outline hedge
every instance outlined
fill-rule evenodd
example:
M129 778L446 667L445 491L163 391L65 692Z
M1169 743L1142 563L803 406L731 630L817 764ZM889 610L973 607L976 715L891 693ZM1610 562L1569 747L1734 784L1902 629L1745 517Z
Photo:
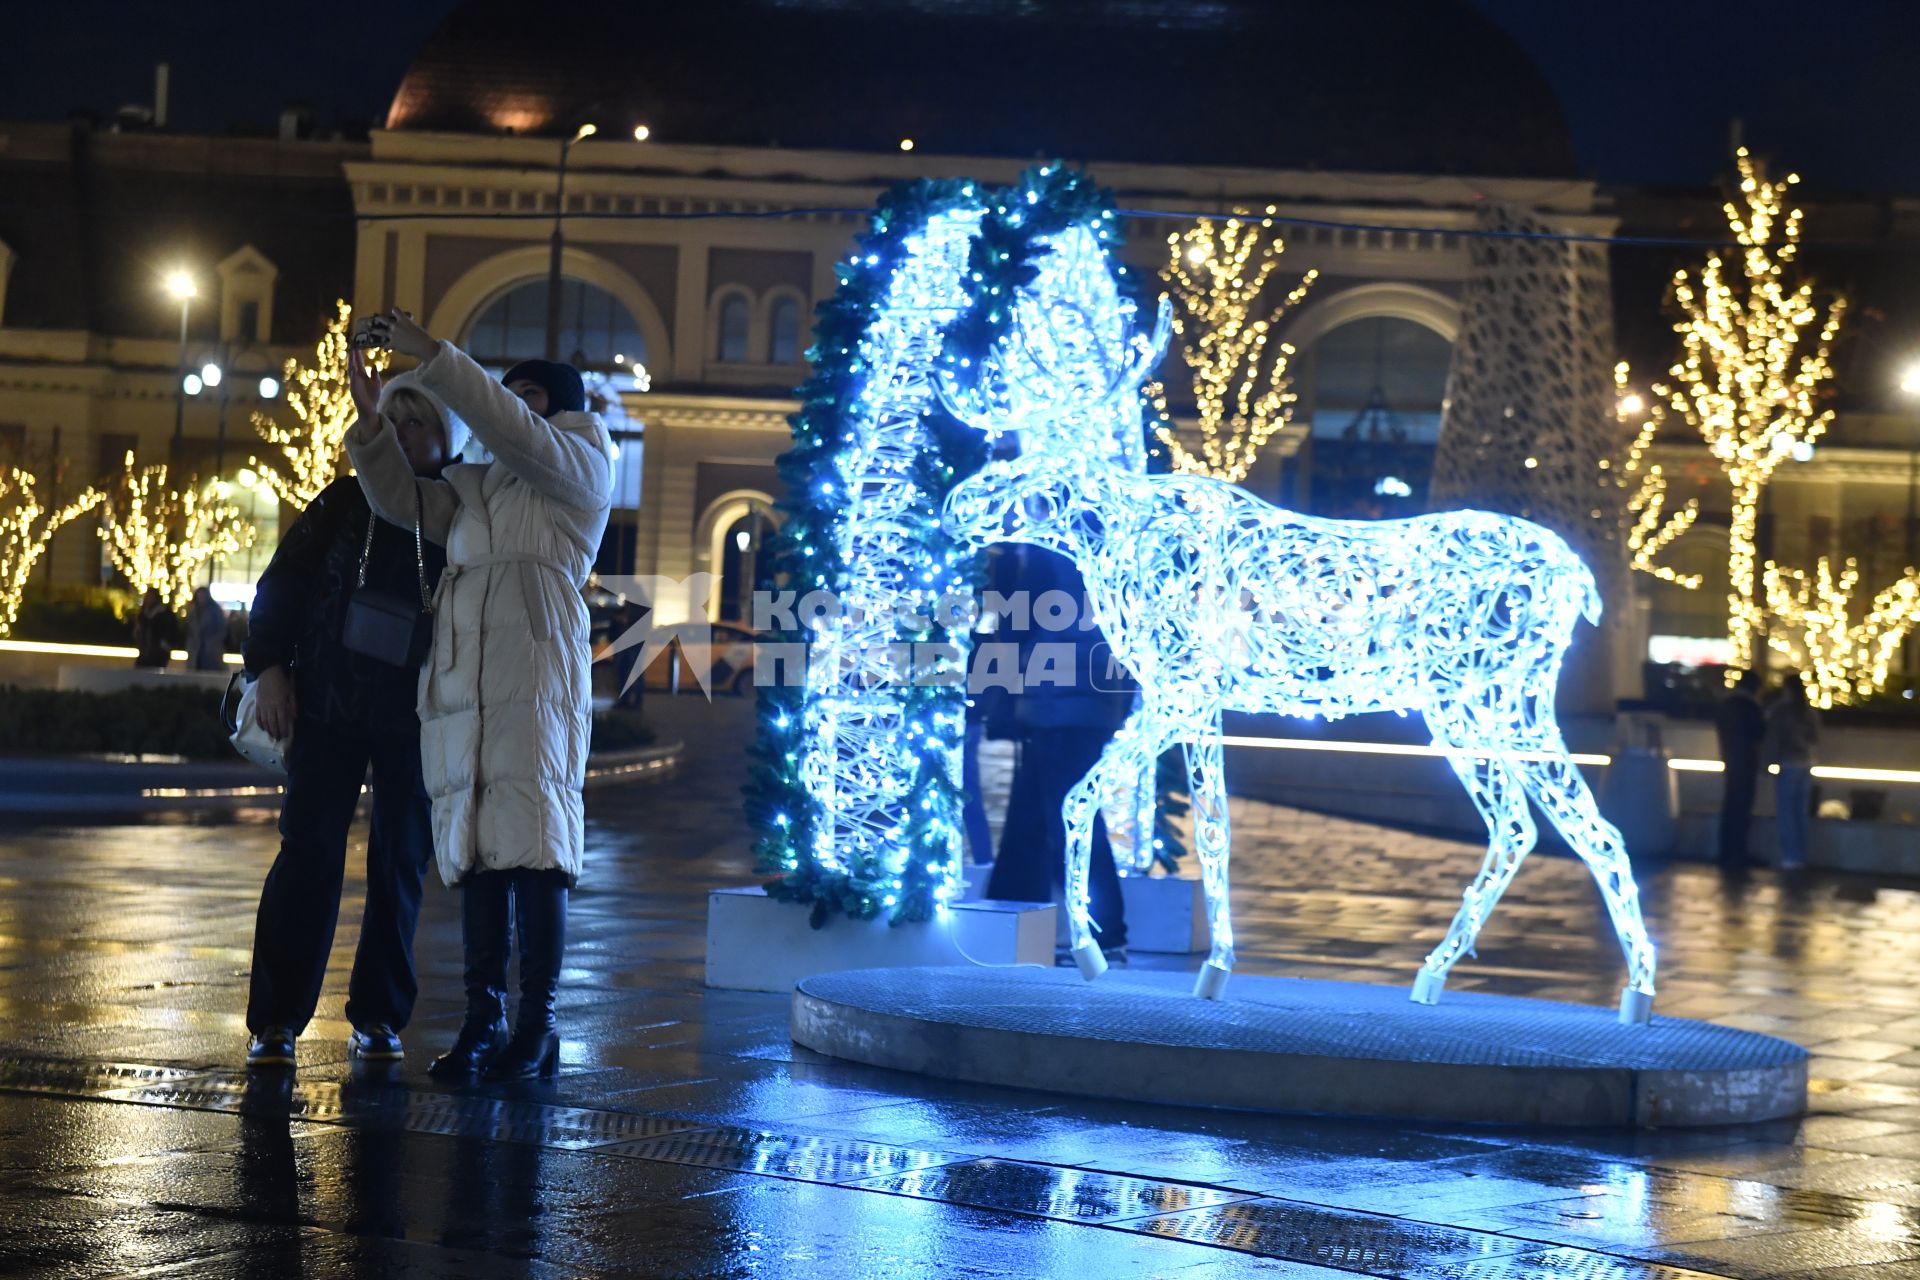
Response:
M199 688L132 688L110 694L0 686L0 755L171 754L197 760L240 760L229 744L219 718L220 692ZM623 751L653 744L655 734L633 713L613 712L593 719L591 751Z
M219 721L220 692L201 688L133 688L109 694L0 686L0 755L46 755L103 753L180 755L192 759L236 759Z

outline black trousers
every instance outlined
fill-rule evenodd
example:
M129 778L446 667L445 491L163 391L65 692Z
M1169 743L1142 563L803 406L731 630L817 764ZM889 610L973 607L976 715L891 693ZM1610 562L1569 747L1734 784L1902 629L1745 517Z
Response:
M1109 728L1072 726L1025 729L999 850L987 888L988 898L1012 901L1049 902L1065 881L1066 833L1060 809L1069 791L1093 766L1115 732ZM1103 949L1126 945L1126 929L1120 887L1103 817L1095 816L1090 867L1090 914L1097 929L1095 940Z
M280 823L282 846L263 887L257 917L247 1023L253 1033L280 1026L299 1034L314 1016L334 938L344 877L347 838L370 763L373 799L367 854L367 893L359 941L350 978L346 1017L358 1028L384 1023L398 1030L410 1020L418 989L413 960L413 941L421 904L423 878L434 854L430 810L422 776L418 722L372 728L301 717L296 726Z
M1719 825L1718 861L1726 865L1745 865L1749 856L1749 834L1756 795L1759 766L1757 758L1728 760L1723 775L1723 797Z

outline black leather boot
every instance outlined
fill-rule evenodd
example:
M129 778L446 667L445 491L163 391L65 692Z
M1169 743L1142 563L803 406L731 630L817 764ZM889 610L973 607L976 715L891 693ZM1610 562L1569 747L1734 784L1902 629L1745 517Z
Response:
M512 1039L488 1064L484 1077L489 1080L526 1080L551 1078L558 1068L559 1042L555 1004L564 954L568 890L564 875L556 871L515 871L514 899L520 946L521 997Z
M429 1067L429 1076L445 1079L469 1079L477 1076L509 1039L506 1017L506 987L510 948L511 880L505 872L472 873L461 883L464 974L467 1008L462 1027L452 1047Z

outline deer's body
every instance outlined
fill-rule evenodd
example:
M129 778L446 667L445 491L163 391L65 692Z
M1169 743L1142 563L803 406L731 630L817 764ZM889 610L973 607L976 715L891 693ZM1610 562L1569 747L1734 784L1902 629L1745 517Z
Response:
M948 531L979 546L1010 540L1048 548L1072 559L1086 583L1088 611L1141 688L1139 705L1062 807L1068 839L1066 908L1075 957L1089 980L1105 969L1087 911L1092 834L1100 797L1148 774L1162 751L1179 744L1186 753L1197 852L1214 936L1196 992L1218 997L1234 961L1228 878L1230 847L1221 717L1226 710L1334 717L1388 710L1419 714L1489 826L1489 851L1445 938L1424 961L1413 998L1431 1004L1538 838L1528 800L1544 811L1595 876L1628 962L1622 1020L1643 1022L1651 1013L1655 962L1622 838L1603 818L1561 738L1553 707L1561 663L1578 620L1597 621L1601 604L1590 572L1556 534L1521 519L1469 510L1378 522L1322 520L1283 511L1224 481L1187 475L1142 475L1117 445L1138 432L1138 392L1170 332L1165 301L1151 341L1095 299L1070 264L1098 261L1083 231L1062 234L1016 302L1013 328L967 386L941 391L950 411L990 435L1017 438L1020 455L992 462L951 489L944 508Z
M948 503L949 527L981 542L1010 541L1045 546L1074 560L1086 580L1087 603L1121 663L1158 697L1203 713L1229 711L1335 718L1378 711L1420 712L1449 686L1448 673L1495 664L1519 636L1487 624L1494 616L1530 617L1534 631L1568 636L1578 616L1596 619L1600 603L1589 570L1555 533L1525 521L1479 512L1446 513L1386 521L1333 521L1283 511L1226 482L1190 475L1145 476L1108 468L1074 476L1040 458L995 462L957 488ZM1063 539L1059 521L1027 514L1072 508L1103 513L1097 521L1073 522ZM1170 565L1142 550L1171 540L1192 572L1169 575Z
M1445 939L1427 959L1415 988L1415 999L1436 1000L1452 965L1466 952L1538 836L1527 801L1540 805L1597 877L1628 958L1629 979L1622 1017L1641 1021L1650 1013L1654 966L1624 845L1596 807L1559 734L1552 707L1560 665L1577 620L1596 621L1601 606L1590 571L1556 534L1524 520L1471 510L1376 522L1326 520L1283 511L1224 481L1186 475L1146 476L1086 450L1061 453L1044 448L989 465L954 488L945 507L949 531L982 546L1007 540L1045 547L1071 558L1086 582L1088 611L1141 688L1141 705L1067 802L1069 930L1085 972L1098 976L1085 902L1093 820L1101 794L1148 769L1162 751L1179 744L1187 751L1195 837L1215 936L1199 990L1217 996L1233 959L1227 876L1230 840L1222 768L1222 713L1236 711L1334 718L1383 710L1420 714L1489 826L1489 852Z

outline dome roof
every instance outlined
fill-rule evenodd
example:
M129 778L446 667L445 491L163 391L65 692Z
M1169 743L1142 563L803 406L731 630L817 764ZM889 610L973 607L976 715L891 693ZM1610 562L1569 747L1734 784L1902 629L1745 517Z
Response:
M449 15L414 59L394 99L389 129L559 135L590 119L611 134L644 121L660 142L885 151L912 137L919 150L950 154L1525 177L1573 176L1577 160L1557 102L1539 71L1505 34L1461 0L707 0L586 0L530 9L520 0L470 0Z

